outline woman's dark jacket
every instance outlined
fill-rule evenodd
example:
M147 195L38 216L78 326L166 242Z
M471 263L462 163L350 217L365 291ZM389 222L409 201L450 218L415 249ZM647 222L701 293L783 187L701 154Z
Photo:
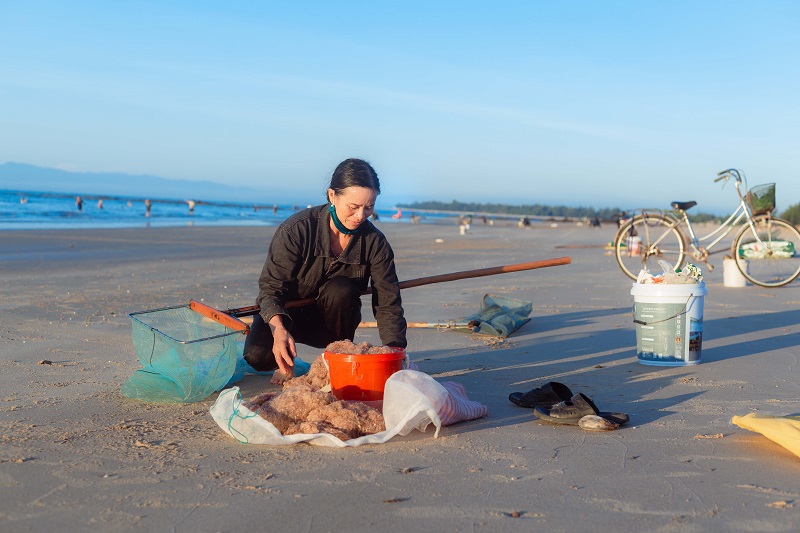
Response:
M257 300L262 318L267 322L276 314L282 315L287 328L291 330L291 321L284 306L287 301L317 296L320 287L333 276L345 276L351 279L362 292L367 290L370 279L373 312L378 324L380 338L384 345L406 348L406 327L392 249L385 237L369 220L363 222L338 258L331 251L330 230L330 216L328 204L299 211L288 218L277 229L270 244L268 256L259 280L259 295Z

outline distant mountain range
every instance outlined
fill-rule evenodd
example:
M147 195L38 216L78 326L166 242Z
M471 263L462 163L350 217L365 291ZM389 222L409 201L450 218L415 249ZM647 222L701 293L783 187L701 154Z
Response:
M147 197L182 200L188 199L270 204L287 200L282 193L279 197L266 191L202 181L178 180L146 175L135 175L120 173L102 173L72 172L20 163L8 162L0 165L0 189L33 192L50 192L90 196L95 195L143 198Z

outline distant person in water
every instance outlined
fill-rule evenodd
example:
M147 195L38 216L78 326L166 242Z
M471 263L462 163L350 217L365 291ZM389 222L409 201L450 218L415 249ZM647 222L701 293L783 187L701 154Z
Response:
M272 208L273 214L277 214L278 210L278 208L277 204L274 204Z
M377 321L380 338L384 345L406 348L406 326L392 249L385 237L368 219L373 212L380 185L376 172L368 162L358 159L347 159L338 165L333 173L326 193L327 203L298 211L287 218L277 229L270 243L268 255L259 280L259 293L256 302L261 311L255 316L244 346L244 359L257 371L279 370L291 375L297 342L321 349L335 341L348 339L352 341L361 318L361 294L371 286L372 310ZM288 306L289 302L312 297L313 302L302 306Z
M78 211L82 211L83 203L81 196L77 196L75 201L75 205L76 205Z
M187 205L188 203L189 209L189 213L192 214L194 213L194 210L196 203L194 200L186 200Z
M150 217L150 213L152 205L150 200L149 199L145 199L144 203L146 212L145 211L145 216L148 217Z
M97 205L98 209L103 209L103 199L101 198L102 199L98 199L98 201Z

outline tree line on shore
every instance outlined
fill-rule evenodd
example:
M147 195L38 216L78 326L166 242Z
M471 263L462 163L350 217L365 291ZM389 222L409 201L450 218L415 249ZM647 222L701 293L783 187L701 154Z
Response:
M621 216L629 216L631 213L618 207L597 209L589 207L559 206L552 206L540 204L518 205L487 203L461 202L454 200L450 202L434 201L420 201L398 206L406 209L481 213L505 215L582 219L598 219L604 221L615 221ZM800 204L795 204L782 211L779 216L795 224L800 224ZM692 222L722 221L727 217L706 213L691 213Z
M800 203L792 205L785 210L781 212L780 217L785 219L795 225L800 225Z
M564 218L575 219L597 219L608 222L617 220L621 216L627 216L631 214L618 207L597 209L588 207L562 206L553 206L540 204L520 205L514 205L494 203L474 203L454 200L450 202L432 201L421 201L399 206L406 209L482 213L502 215L545 217L556 219ZM701 220L706 215L700 214L697 218ZM710 218L714 216L707 215Z

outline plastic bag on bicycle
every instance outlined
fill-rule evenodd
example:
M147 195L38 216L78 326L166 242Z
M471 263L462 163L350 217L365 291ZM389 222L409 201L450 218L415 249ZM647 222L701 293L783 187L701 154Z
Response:
M762 243L757 242L753 242L742 244L738 251L740 259L764 259L770 257L775 259L790 258L794 256L795 252L794 242L783 240L777 241L770 241Z

